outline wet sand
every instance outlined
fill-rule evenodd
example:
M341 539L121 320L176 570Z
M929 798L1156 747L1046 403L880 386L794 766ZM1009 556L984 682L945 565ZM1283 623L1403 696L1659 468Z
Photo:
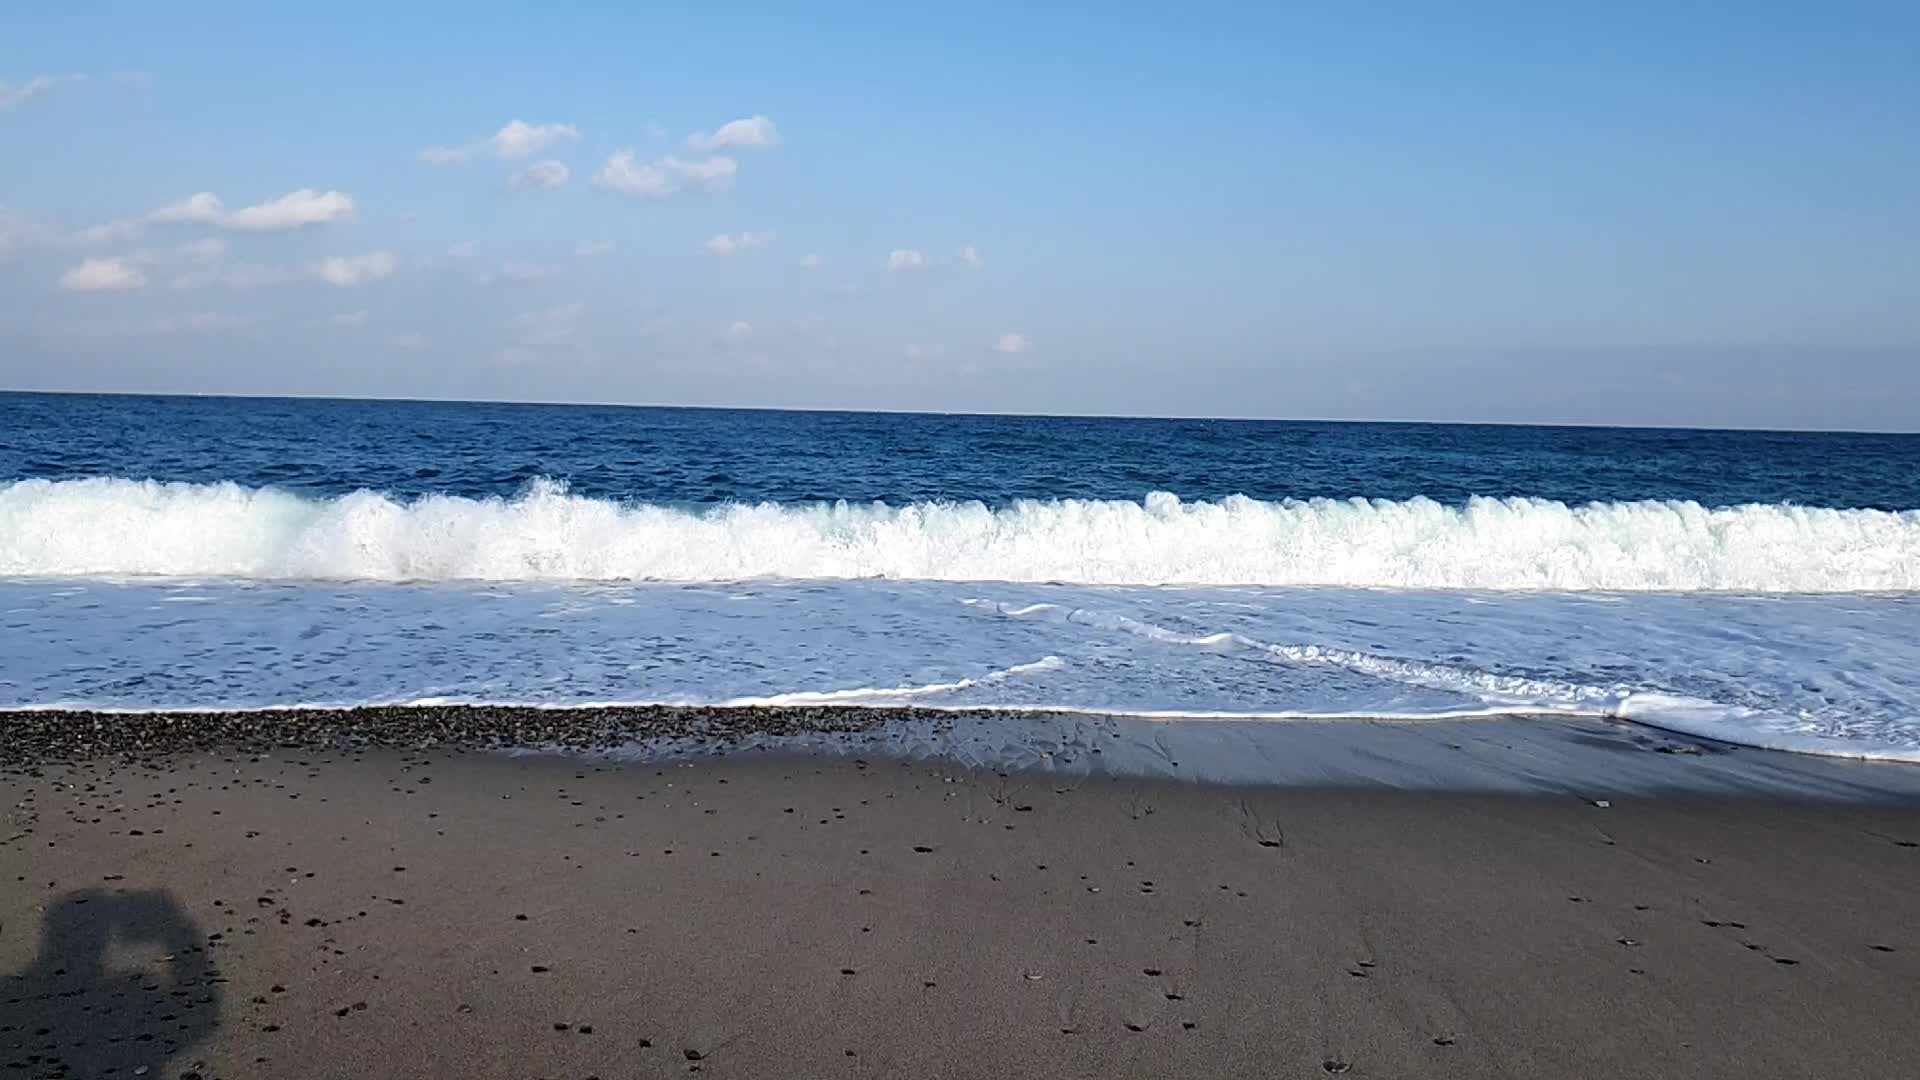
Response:
M1920 962L1920 812L1913 805L1685 797L1593 799L1402 792L1379 786L1243 787L960 769L898 760L746 755L690 763L615 766L459 751L197 750L0 769L0 1076L1076 1076L1600 1076L1905 1075L1920 1066L1920 1031L1912 1022Z

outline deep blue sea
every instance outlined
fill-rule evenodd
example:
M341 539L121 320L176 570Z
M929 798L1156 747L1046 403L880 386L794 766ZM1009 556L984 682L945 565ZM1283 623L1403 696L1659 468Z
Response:
M813 413L487 404L0 394L0 708L65 704L127 709L440 701L536 703L813 701L1081 710L1180 720L1572 714L1609 716L1781 750L1920 760L1920 436L1429 425Z

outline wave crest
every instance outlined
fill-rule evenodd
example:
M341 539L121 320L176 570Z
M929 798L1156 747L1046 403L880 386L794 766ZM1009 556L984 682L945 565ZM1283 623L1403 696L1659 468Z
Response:
M0 575L20 577L146 575L274 580L707 582L759 578L1055 582L1126 585L1242 585L1589 591L1896 592L1920 590L1920 511L1845 510L1766 504L1713 509L1682 501L1567 504L1547 500L1478 498L1456 507L1425 499L1186 502L1164 492L1139 500L1027 500L996 508L977 503L726 505L697 510L572 496L561 482L540 480L511 500L432 496L406 501L369 491L315 500L273 489L96 478L64 481L24 480L0 485Z

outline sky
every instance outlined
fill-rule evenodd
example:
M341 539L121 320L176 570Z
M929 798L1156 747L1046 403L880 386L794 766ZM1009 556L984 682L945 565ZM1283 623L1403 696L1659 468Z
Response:
M1920 4L1758 3L846 4L567 5L330 3L291 18L279 4L18 4L0 34L0 388L494 399L742 406L1917 430L1920 418Z

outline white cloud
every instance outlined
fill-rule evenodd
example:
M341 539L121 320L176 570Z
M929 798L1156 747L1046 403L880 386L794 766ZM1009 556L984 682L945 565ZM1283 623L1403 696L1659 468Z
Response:
M147 285L147 277L131 256L117 256L108 258L90 258L65 272L60 279L61 287L70 291L97 291L138 289Z
M993 350L1001 353L1014 354L1024 353L1032 350L1031 342L1024 335L1017 333L1006 333L999 337L992 345Z
M515 159L527 157L541 149L559 142L578 140L579 132L573 124L529 124L516 119L503 126L489 141L491 148L500 158Z
M206 224L229 230L259 232L293 230L309 225L329 223L351 218L355 204L351 196L338 191L319 192L313 189L300 189L274 199L227 213L221 198L209 192L200 192L178 202L155 210L146 217L148 221L161 224Z
M706 241L704 249L708 255L723 257L769 244L775 238L772 232L742 232L737 234L718 234Z
M369 312L364 309L340 313L330 317L327 321L330 325L341 327L359 327L365 325L369 317Z
M221 220L224 210L222 201L212 193L200 192L176 203L155 210L148 215L148 220L156 223L167 224L193 223L198 224L215 224Z
M551 145L578 140L580 133L574 125L561 123L532 124L516 119L508 123L486 140L453 147L430 147L419 154L421 161L433 164L444 164L465 161L483 155L490 155L509 160L523 159Z
M544 160L513 174L508 181L509 189L515 191L544 190L554 190L564 186L570 176L570 168L559 160Z
M946 349L943 344L919 344L909 343L904 348L903 352L905 357L909 359L919 359L936 357L945 353Z
M574 254L578 257L593 257L611 252L615 246L611 241L598 241L582 240L575 245Z
M482 273L478 279L480 284L489 285L499 282L519 283L539 280L556 276L560 271L554 267L514 260L508 260L501 263L493 270Z
M926 259L919 250L907 249L896 249L890 253L887 259L887 269L894 272L918 271L926 267Z
M50 76L38 76L18 84L0 81L0 112L11 111L51 92L63 79Z
M969 269L978 269L983 266L983 262L975 247L970 244L959 249L956 258L961 265Z
M408 331L387 336L382 339L382 344L392 348L415 350L425 347L428 339L422 334L416 331Z
M730 340L740 340L750 337L753 333L753 328L750 323L743 321L735 321L726 328L724 336Z
M647 198L665 198L689 189L716 191L728 186L737 171L737 164L732 158L718 155L695 161L687 161L671 155L646 164L638 163L637 152L631 149L623 149L611 155L592 181L595 186L605 190Z
M461 259L471 258L475 255L477 246L474 241L463 241L451 245L447 251L447 255L452 258Z
M223 228L244 231L280 231L294 229L313 224L323 224L351 217L355 203L350 196L338 191L319 192L312 189L300 189L274 200L241 209L230 214L220 223Z
M810 253L799 259L799 264L803 269L812 270L816 270L822 268L825 263L823 257L815 253Z
M216 261L224 255L226 248L226 241L219 237L209 237L181 245L178 249L179 253L195 261L202 262Z
M338 287L349 287L387 277L398 269L398 259L392 254L385 251L353 256L336 256L323 259L315 266L315 273L321 280Z
M689 148L701 152L709 152L731 146L748 147L776 145L779 141L779 134L773 122L763 114L728 122L712 133L696 133L688 137L686 141Z

